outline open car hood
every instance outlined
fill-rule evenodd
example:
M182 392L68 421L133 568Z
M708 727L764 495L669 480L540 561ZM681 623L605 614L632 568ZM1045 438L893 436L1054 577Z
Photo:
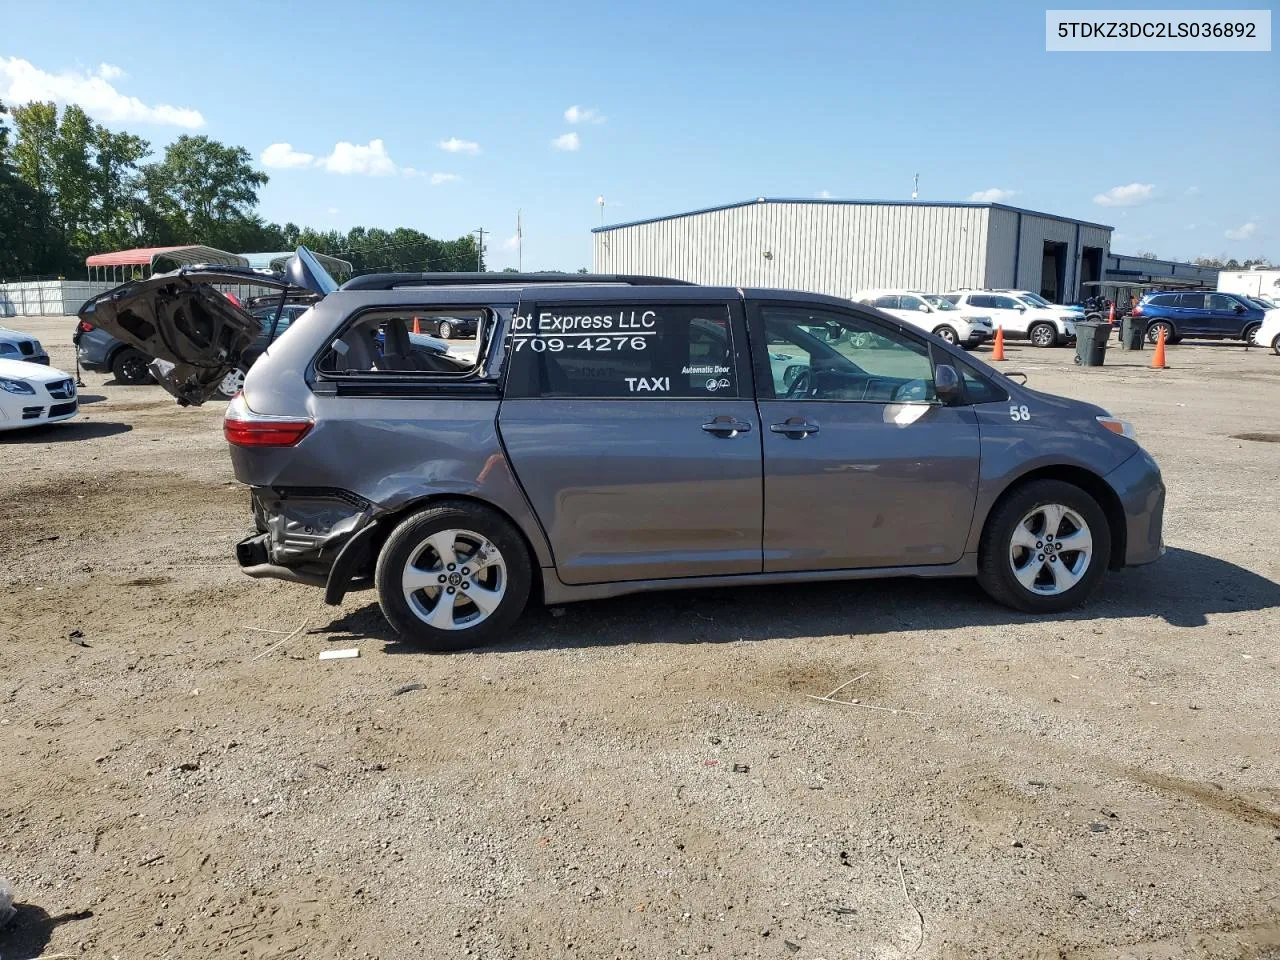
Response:
M216 392L225 375L238 367L243 351L256 341L263 331L263 323L217 290L216 284L265 286L285 291L304 289L324 296L337 286L306 248L300 247L281 275L224 267L190 267L144 280L128 282L86 302L79 312L80 319L104 330L153 358L150 370L160 385L183 405L199 405Z

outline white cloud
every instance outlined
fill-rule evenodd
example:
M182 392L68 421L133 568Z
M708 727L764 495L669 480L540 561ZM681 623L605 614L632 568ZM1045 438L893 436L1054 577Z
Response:
M515 234L505 240L503 245L505 249L512 250L517 249L520 243L520 235Z
M353 174L377 176L384 176L398 173L398 168L385 149L384 142L380 139L371 139L367 145L359 145L344 141L338 142L330 154L315 162L330 172L345 175Z
M311 166L315 161L315 156L311 154L294 150L291 144L284 142L270 144L260 155L260 163L266 168L294 168Z
M988 189L972 192L967 199L972 202L1000 202L1012 198L1017 191L993 187Z
M433 185L439 185L460 180L459 175L451 173L438 172L430 175L430 183Z
M598 124L605 122L606 118L602 116L597 108L584 108L575 104L564 111L564 120L571 124L587 123Z
M454 137L447 140L440 141L438 145L441 150L452 153L476 154L480 153L480 147L477 142Z
M580 146L580 140L579 135L575 132L570 132L562 135L551 141L551 145L556 149L564 151L577 151Z
M1134 182L1127 185L1113 187L1104 193L1096 195L1092 200L1099 205L1109 207L1122 207L1140 205L1153 199L1154 185Z
M1228 229L1223 233L1228 240L1239 241L1250 239L1256 235L1259 229L1259 224L1255 221L1249 221L1237 228Z
M109 123L144 123L196 129L205 125L204 117L196 110L163 104L149 105L137 98L121 93L110 82L124 77L123 70L108 64L102 64L94 74L71 70L56 74L43 71L24 59L0 57L0 98L10 106L27 102L52 100L62 104L77 104L93 117Z

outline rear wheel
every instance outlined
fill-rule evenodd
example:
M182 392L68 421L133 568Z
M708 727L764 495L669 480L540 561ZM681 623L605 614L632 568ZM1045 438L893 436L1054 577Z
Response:
M1057 341L1057 330L1051 323L1036 323L1030 329L1028 333L1029 338L1034 346L1042 348L1054 346Z
M940 325L932 331L934 335L953 345L958 342L958 335L954 328L948 325Z
M980 547L978 581L985 591L1001 604L1030 613L1058 612L1083 603L1095 592L1105 574L1110 555L1110 529L1102 509L1089 493L1071 484L1055 480L1035 480L1015 489L999 503L987 520Z
M1157 343L1160 330L1164 331L1166 344L1175 342L1175 331L1172 325L1165 320L1156 321L1149 325L1146 331L1146 338L1149 343L1153 344Z
M533 570L521 535L504 519L484 506L468 503L451 503L428 508L404 520L392 533L379 554L374 577L381 610L401 637L435 651L457 650L494 642L506 633L522 612L530 591Z
M441 320L438 325L438 335L444 339L451 339L454 333L454 329L451 322L447 320Z
M127 385L136 385L144 383L151 379L148 367L149 361L146 355L135 349L126 347L118 351L112 360L111 369L117 382Z
M219 385L218 393L224 399L230 399L243 389L245 377L245 371L238 369L234 369L228 372Z

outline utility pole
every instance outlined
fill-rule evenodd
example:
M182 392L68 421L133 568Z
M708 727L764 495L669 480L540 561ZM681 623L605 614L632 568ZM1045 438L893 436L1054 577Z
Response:
M522 211L518 209L517 218L517 234L518 260L518 271L522 273L522 242L523 238L521 220L521 215Z
M600 211L600 224L602 228L604 226L605 204L605 198L602 194L598 196L597 201Z
M917 172L914 176L913 187L911 198L913 200L918 200L918 193L919 175Z
M477 272L482 271L482 261L484 246L484 235L487 231L482 228L479 228L472 233L478 236L477 251Z

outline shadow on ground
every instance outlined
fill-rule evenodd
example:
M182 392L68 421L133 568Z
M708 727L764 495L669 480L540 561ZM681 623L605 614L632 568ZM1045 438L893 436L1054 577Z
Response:
M1209 615L1280 607L1280 584L1226 561L1188 550L1172 549L1156 564L1109 574L1096 598L1079 609L1046 616L1026 615L997 605L971 580L896 579L671 591L566 605L561 615L531 604L506 641L492 649L529 649L601 646L631 643L697 643L1009 625L1042 622L1073 622L1156 616L1177 627L1204 626ZM387 643L387 653L421 653L420 648L400 642L373 601L336 618L326 630L353 639L378 639ZM364 593L350 595L352 600L374 596Z
M107 437L131 431L134 428L130 424L92 421L71 421L28 428L23 430L7 431L0 434L2 442L10 444L69 442Z
M29 904L15 904L16 915L0 932L0 956L7 960L32 960L41 956L49 942L55 929L61 924L93 917L93 912L88 910L52 917L41 907Z

